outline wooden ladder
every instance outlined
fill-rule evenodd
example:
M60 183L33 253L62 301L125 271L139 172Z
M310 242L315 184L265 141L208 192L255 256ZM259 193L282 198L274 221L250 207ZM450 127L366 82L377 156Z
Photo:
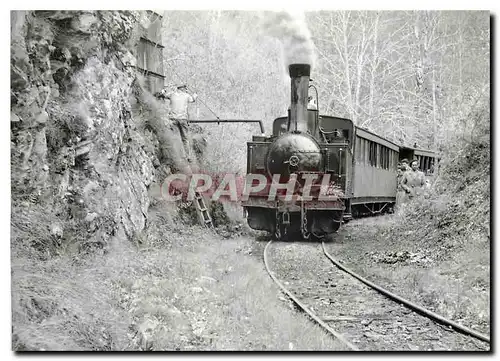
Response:
M195 203L197 211L203 224L208 228L214 228L212 220L208 210L206 206L205 201L201 194L199 192L195 192Z

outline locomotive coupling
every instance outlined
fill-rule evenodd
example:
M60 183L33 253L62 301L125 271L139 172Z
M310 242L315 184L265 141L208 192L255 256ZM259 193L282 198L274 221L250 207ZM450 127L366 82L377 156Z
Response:
M285 211L282 215L282 224L285 225L289 225L290 223L290 215L288 211Z

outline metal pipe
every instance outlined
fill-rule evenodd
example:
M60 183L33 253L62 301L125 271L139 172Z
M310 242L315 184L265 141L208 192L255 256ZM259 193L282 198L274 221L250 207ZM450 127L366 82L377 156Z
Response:
M207 120L188 120L188 123L219 123L217 124L224 123L259 123L260 129L262 134L264 134L265 133L263 124L262 120L245 120L225 119L218 119L212 120L214 119L211 119Z

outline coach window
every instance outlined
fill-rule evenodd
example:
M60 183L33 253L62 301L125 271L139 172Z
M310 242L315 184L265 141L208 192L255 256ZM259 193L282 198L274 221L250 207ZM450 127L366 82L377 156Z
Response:
M361 142L360 142L358 137L356 137L356 139L354 141L354 149L355 151L354 156L354 160L357 162L355 163L359 163L359 149L361 145Z
M389 148L385 147L385 169L389 169L390 157L390 152Z
M379 163L379 167L383 169L384 168L385 160L385 150L384 146L380 145L378 145L379 152L380 156L379 158L380 162Z
M360 147L358 153L358 155L360 163L364 163L364 142L362 138L358 138L359 140Z
M367 161L367 165L372 165L373 159L373 144L369 141L367 141L367 156L368 154Z
M364 144L365 142L365 153L364 151L365 159L365 164L370 165L371 157L371 150L370 141L369 141L365 139Z
M366 164L367 158L366 154L367 150L366 151L367 147L366 140L362 138L361 137L362 149L362 163L365 164Z
M379 144L377 144L377 167L382 168L383 168L383 147Z
M362 138L357 137L358 142L358 146L356 150L357 154L358 163L362 163L363 161L363 143Z
M389 168L387 166L387 161L388 155L387 148L385 147L381 148L383 149L383 163L382 167L385 169Z
M380 146L381 150L381 168L385 169L386 167L386 148L384 146Z
M363 138L362 141L362 154L363 164L366 164L368 158L367 157L367 145L365 140Z
M381 157L381 162L380 167L383 169L385 169L386 153L386 148L384 146L380 145L379 145Z
M372 166L375 164L375 159L376 153L373 151L375 150L374 143L370 141L368 141L369 154L368 160L368 164Z
M355 144L356 154L355 161L359 163L361 155L360 156L361 141L359 137L356 137Z
M365 142L365 154L364 152L365 158L365 163L366 165L370 165L371 155L370 156L371 148L370 141L365 139L364 144Z
M361 164L363 161L363 148L364 148L363 144L363 140L362 138L358 138L359 140L359 145L358 158Z
M356 137L356 142L355 146L356 152L356 157L354 159L359 163L360 154L359 153L359 149L361 146L361 140L360 142L359 137Z
M367 164L368 162L368 141L367 143L366 139L361 139L361 141L363 144L363 164Z

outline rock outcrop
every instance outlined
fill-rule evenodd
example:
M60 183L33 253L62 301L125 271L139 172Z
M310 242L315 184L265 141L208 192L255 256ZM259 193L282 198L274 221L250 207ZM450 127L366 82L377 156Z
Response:
M12 11L11 16L11 156L13 208L39 206L47 212L54 212L62 223L59 233L64 234L64 221L76 220L85 226L86 238L97 244L106 244L112 237L131 238L146 227L149 203L148 187L158 174L161 165L159 160L160 138L148 124L149 119L138 111L140 107L134 84L139 82L134 67L138 40L138 27L142 14L134 11Z

